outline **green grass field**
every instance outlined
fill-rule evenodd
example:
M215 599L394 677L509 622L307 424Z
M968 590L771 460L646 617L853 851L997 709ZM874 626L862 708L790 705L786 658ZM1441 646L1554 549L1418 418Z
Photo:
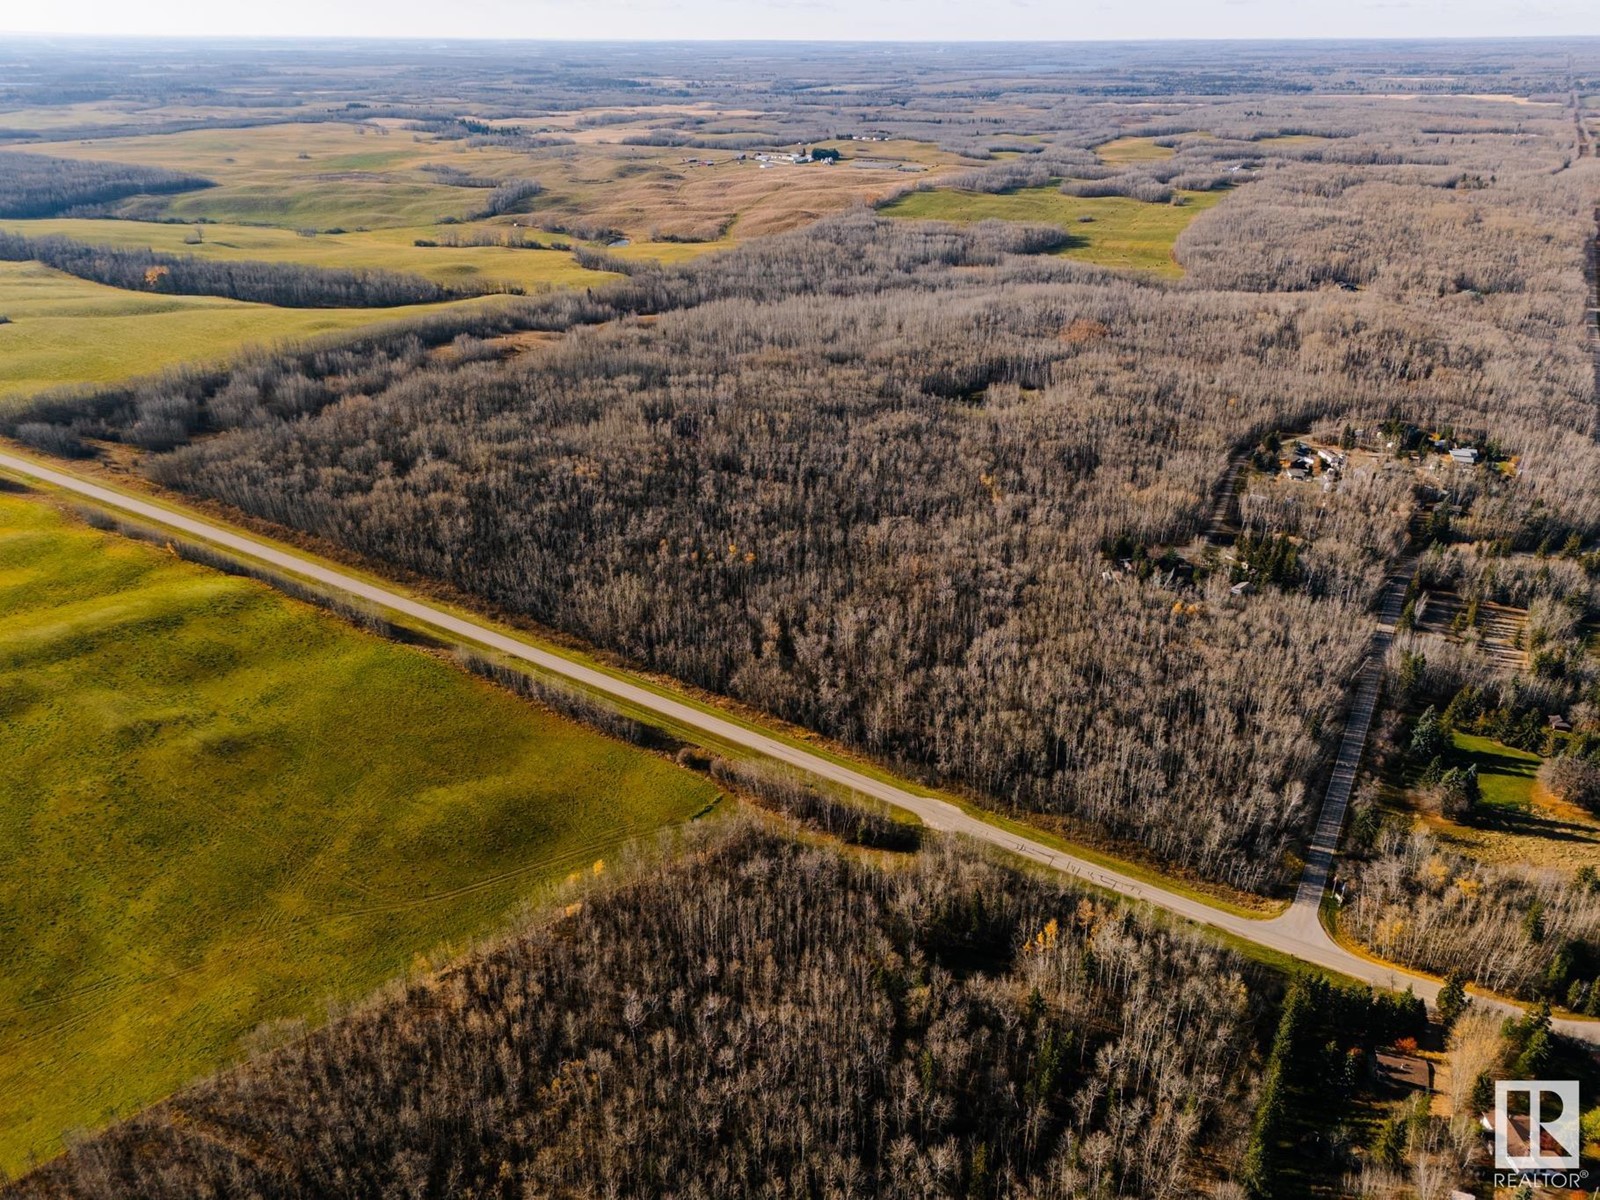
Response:
M240 1040L266 1022L321 1016L327 999L354 1000L437 947L460 944L495 927L532 889L612 855L624 840L688 818L716 797L704 779L531 707L423 653L373 638L258 584L185 563L153 547L87 529L38 499L0 493L0 962L0 1169L14 1172L59 1148L61 1134L130 1112L240 1053Z
M1467 766L1476 764L1483 803L1492 807L1525 810L1531 808L1533 787L1541 761L1539 755L1504 745L1489 738L1469 735L1455 730L1452 734L1453 751L1450 765Z
M1106 142L1094 147L1095 154L1104 162L1118 164L1166 160L1175 156L1176 150L1172 147L1158 145L1153 137L1123 137Z
M0 262L0 313L10 320L0 326L0 412L9 401L56 386L119 381L185 363L225 360L246 346L296 340L442 311L451 306L502 303L497 296L434 305L379 309L289 309L209 297L159 296L103 286L32 263Z
M1412 764L1397 783L1390 799L1397 809L1408 813L1454 851L1486 863L1525 865L1531 861L1555 870L1600 869L1600 820L1574 805L1559 802L1537 783L1540 756L1482 737L1455 731L1445 759L1447 766L1477 765L1482 803L1465 821L1455 821L1429 810L1410 789L1417 787L1421 770Z
M309 237L277 227L226 225L190 226L138 221L61 219L57 220L0 221L0 229L33 237L60 235L96 245L141 248L208 259L253 259L329 268L376 269L419 274L444 284L460 286L486 282L520 285L530 292L546 288L592 286L615 276L579 267L570 251L517 249L498 246L416 247L416 239L437 240L451 233L464 237L474 232L475 226L394 228ZM198 244L185 243L198 230L203 240Z
M0 313L10 320L0 326L0 411L8 397L26 396L55 386L114 382L186 363L224 360L247 346L298 340L439 311L450 304L383 309L288 309L216 298L155 295L103 286L31 263L0 263ZM417 273L445 284L508 283L532 293L551 288L594 286L616 276L580 267L569 251L414 245L417 238L439 239L441 231L433 227L395 228L307 238L283 227L203 225L200 244L186 245L192 226L117 220L0 221L0 228L34 237L62 235L97 245L142 248L215 259L257 259L335 268L372 268ZM491 304L499 301L492 296L453 304ZM470 225L448 230L465 235Z
M1171 254L1176 238L1198 214L1220 202L1224 192L1183 193L1186 202L1181 205L1148 203L1124 197L1079 198L1065 195L1052 185L999 194L940 189L910 193L879 210L891 217L968 222L993 219L1054 224L1070 231L1077 243L1060 253L1066 257L1108 266L1142 270L1173 276L1183 273Z

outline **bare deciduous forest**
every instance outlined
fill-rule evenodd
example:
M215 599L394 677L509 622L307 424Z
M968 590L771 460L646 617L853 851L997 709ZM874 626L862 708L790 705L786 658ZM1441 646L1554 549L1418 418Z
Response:
M0 173L0 218L39 218L65 215L132 196L179 192L210 186L205 179L176 172L127 164L79 161L29 153L17 153L6 156L4 173Z
M1361 872L1361 887L1346 918L1353 934L1385 957L1441 975L1457 973L1490 989L1530 999L1544 998L1579 1012L1600 1013L1600 987L1594 983L1600 968L1600 902L1591 883L1574 883L1553 872L1489 866L1452 853L1424 834L1401 839L1390 833L1374 862Z

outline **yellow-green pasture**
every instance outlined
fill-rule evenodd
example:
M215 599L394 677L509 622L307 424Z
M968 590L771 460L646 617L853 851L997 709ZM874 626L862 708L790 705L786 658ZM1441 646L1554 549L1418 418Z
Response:
M162 216L319 229L432 225L442 218L463 219L483 203L485 191L450 186L416 168L427 161L453 161L450 152L400 133L358 123L294 123L237 129L207 130L5 148L81 159L118 161L171 168L212 179L218 186L161 198Z
M650 260L665 264L685 262L708 253L731 248L737 244L731 239L724 239L702 242L636 242L622 247L608 248L605 253L626 260Z
M426 315L462 306L504 303L501 297L486 297L447 304L378 309L290 309L209 297L161 296L102 286L33 263L0 262L0 312L9 322L0 325L0 410L22 397L58 386L115 382L189 363L223 361L249 346L299 340L394 320Z
M57 235L96 245L153 250L208 259L253 259L326 268L373 269L418 274L446 285L511 284L532 292L555 287L590 286L613 276L580 267L569 250L511 248L504 246L416 246L415 241L466 240L481 232L502 239L510 230L473 225L404 227L311 236L278 227L231 225L192 225L116 220L49 219L45 220L0 220L0 229L36 238ZM537 235L540 242L571 242L556 235Z
M1124 137L1111 140L1094 147L1095 154L1104 162L1114 164L1123 164L1166 160L1175 156L1176 151L1173 147L1160 145L1151 137Z
M1059 252L1066 257L1114 267L1143 270L1171 276L1183 273L1171 253L1176 238L1198 214L1220 202L1225 192L1180 192L1181 204L1155 204L1124 197L1081 198L1065 195L1052 185L999 194L940 189L910 193L879 210L891 217L966 222L994 219L1055 224L1073 234L1074 244Z
M62 1135L125 1115L228 1061L262 1024L323 1017L328 1003L357 999L422 956L489 932L534 889L614 855L624 841L686 819L715 800L715 788L699 776L528 705L423 652L380 640L256 583L186 563L152 546L86 528L35 497L0 493L0 963L0 1169L14 1173L60 1149Z

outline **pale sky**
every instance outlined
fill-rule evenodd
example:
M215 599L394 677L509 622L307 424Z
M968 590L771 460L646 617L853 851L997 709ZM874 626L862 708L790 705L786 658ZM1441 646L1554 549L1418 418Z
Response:
M409 37L418 38L692 39L911 40L1067 40L1208 38L1600 36L1600 0L445 0L201 0L74 0L70 3L0 0L0 31L100 35Z

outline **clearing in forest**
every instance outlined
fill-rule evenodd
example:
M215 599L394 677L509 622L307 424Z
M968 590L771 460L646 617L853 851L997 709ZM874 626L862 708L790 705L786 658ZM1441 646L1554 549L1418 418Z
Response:
M1532 792L1541 761L1538 754L1505 745L1490 738L1466 734L1458 730L1452 732L1452 750L1449 766L1476 767L1483 804L1495 808L1525 810L1530 809Z
M323 1018L327 1001L356 999L426 954L489 932L533 889L614 855L624 841L686 819L716 798L705 779L522 702L423 652L380 640L257 583L180 561L156 548L79 525L39 499L0 492L0 962L0 1173L60 1150L62 1135L131 1112L238 1055L242 1040L265 1023Z
M1076 197L1063 194L1057 187L1050 185L997 194L945 189L911 192L879 210L889 217L967 222L993 219L1054 224L1070 232L1073 243L1060 252L1063 256L1107 266L1150 271L1171 276L1182 275L1182 269L1171 255L1176 238L1197 215L1220 202L1225 192L1178 192L1184 203L1150 203L1126 197Z
M1116 138L1093 148L1094 152L1103 162L1119 165L1142 162L1159 161L1175 157L1175 148L1158 144L1153 137L1129 137Z
M1464 822L1427 811L1413 791L1395 792L1394 801L1414 813L1426 813L1421 822L1452 849L1482 863L1531 864L1570 871L1582 867L1600 868L1600 820L1577 805L1560 801L1537 781L1542 756L1483 736L1453 731L1445 766L1477 768L1481 799L1478 809Z

